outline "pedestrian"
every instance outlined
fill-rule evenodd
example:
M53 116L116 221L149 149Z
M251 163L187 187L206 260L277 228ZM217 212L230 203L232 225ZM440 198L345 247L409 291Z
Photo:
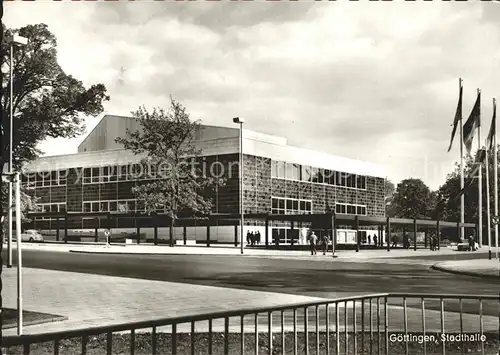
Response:
M260 231L257 231L256 234L257 244L259 244L260 246L261 240L261 235Z
M468 237L469 251L473 251L473 236L471 235Z
M392 246L390 247L395 248L397 247L397 238L394 234L394 236L392 236Z
M104 235L106 239L106 247L110 247L110 236L111 234L109 229L106 229L104 233Z
M247 231L247 236L246 234L247 241L247 245L251 245L251 236L250 231Z
M378 240L377 235L374 235L373 238L373 242L375 247L377 247L377 242Z
M328 234L325 233L323 236L322 241L322 245L323 255L326 255L326 253L328 250L329 239Z
M371 243L371 235L368 235L367 239L368 237L368 245L372 244Z
M435 250L435 239L434 234L431 234L430 237L430 250L433 251Z
M317 237L313 231L309 238L310 247L311 253L311 255L316 255L317 251L316 250L316 246L318 238Z

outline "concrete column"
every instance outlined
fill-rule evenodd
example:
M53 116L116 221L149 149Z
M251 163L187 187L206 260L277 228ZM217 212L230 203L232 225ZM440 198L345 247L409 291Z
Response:
M65 216L64 225L64 236L65 234L64 239L65 243L68 243L68 215L66 212Z
M414 240L414 251L418 250L417 249L417 223L415 218L413 221Z
M100 219L96 218L96 224L94 232L95 240L96 244L98 241L98 226L99 220Z
M265 223L265 246L268 247L269 245L269 221L267 217L266 216Z
M158 217L156 216L153 217L154 229L154 245L158 245Z
M335 254L337 242L337 235L336 220L336 216L334 212L331 217L332 235L332 254L335 258Z
M388 253L390 251L391 235L391 226L390 219L391 218L387 217L386 224L386 230L387 228L386 237L387 249Z
M59 233L60 227L59 225L60 219L58 216L56 219L56 241L60 242L59 241L60 239L59 237ZM33 219L34 221L34 218Z
M356 214L355 218L355 222L356 236L356 252L359 252L360 250L360 245L361 239L360 241L359 223L359 218Z
M206 232L207 236L207 247L210 247L210 222L208 222L207 227L206 226L207 230Z
M440 221L438 220L436 225L437 239L437 249L440 250L441 237L440 228Z

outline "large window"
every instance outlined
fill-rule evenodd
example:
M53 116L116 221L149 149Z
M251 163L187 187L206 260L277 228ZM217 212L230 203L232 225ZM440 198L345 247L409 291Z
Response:
M36 204L38 212L44 213L53 212L65 212L66 210L66 202L61 202L59 203L38 203ZM36 217L35 220L55 220L55 217Z
M344 204L342 203L337 203L335 209L336 209L336 213L340 214L359 215L367 215L366 206L364 205Z
M48 171L32 173L27 173L22 175L22 184L28 188L39 187L61 186L65 186L67 182L67 176L68 170L56 170L54 171Z
M134 199L130 199L126 200L117 200L95 201L87 201L83 202L83 212L145 212L144 202L139 202Z
M336 185L338 186L347 187L347 174L343 172L336 172Z
M325 169L324 172L324 182L325 184L334 185L335 183L335 172L330 170Z
M316 183L323 183L324 181L324 170L322 169L317 168L313 168L313 176L312 181Z
M347 174L347 187L351 188L355 188L356 186L356 175L354 174Z
M366 183L366 177L361 175L357 175L356 178L357 178L356 187L359 189L365 189L367 188Z
M311 200L307 200L286 198L282 198L272 197L272 214L312 214L312 204Z
M271 161L271 176L274 178L293 180L298 180L322 184L326 184L350 188L366 189L366 178L365 176L343 172L291 163L282 161Z
M299 164L290 163L286 163L286 176L285 174L286 179L295 180L300 180L300 177L301 169Z
M310 166L306 166L302 165L301 168L301 180L304 181L311 182L312 180L312 170Z

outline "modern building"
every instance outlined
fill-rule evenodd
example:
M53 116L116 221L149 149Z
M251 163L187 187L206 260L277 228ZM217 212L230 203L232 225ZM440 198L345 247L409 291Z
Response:
M289 146L286 138L243 129L243 199L244 213L301 214L329 212L335 209L336 213L384 217L385 175L380 167L374 164L334 156L321 152ZM94 212L101 211L141 211L145 206L135 198L131 188L144 182L144 174L137 174L138 170L145 169L138 164L142 157L123 149L114 139L125 136L127 130L141 129L132 117L106 115L78 147L78 153L43 157L24 167L23 184L33 189L42 211ZM213 213L239 213L239 128L203 125L196 134L194 145L203 152L197 161L212 174L221 174L226 180L226 185L219 188L213 197ZM291 227L290 222L271 222L269 234L282 243L288 243L293 239L303 242L306 225ZM234 226L214 226L210 234L211 240L222 242L234 242ZM95 231L96 218L72 217L68 226L72 230ZM56 221L48 217L38 217L34 222L34 228L46 231L54 230ZM355 231L339 228L337 235L337 243L355 243ZM206 229L194 225L188 228L188 240L206 240ZM244 230L259 231L264 234L264 221L247 219ZM134 230L134 222L122 220L114 229L113 233ZM162 227L158 237L167 238L168 230ZM142 228L142 233L153 234L152 228ZM176 239L182 239L182 231L176 230ZM376 234L376 230L364 229L363 233ZM156 178L155 173L151 171L147 180Z

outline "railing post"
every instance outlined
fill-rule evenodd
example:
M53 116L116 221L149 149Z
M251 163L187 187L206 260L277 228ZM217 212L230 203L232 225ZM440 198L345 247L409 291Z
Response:
M224 322L224 355L229 355L229 318L227 317L225 317Z
M273 351L273 344L272 325L272 312L268 312L268 354L271 355L272 355Z
M304 309L304 351L305 355L308 355L309 353L309 342L308 323L308 310L307 305Z

